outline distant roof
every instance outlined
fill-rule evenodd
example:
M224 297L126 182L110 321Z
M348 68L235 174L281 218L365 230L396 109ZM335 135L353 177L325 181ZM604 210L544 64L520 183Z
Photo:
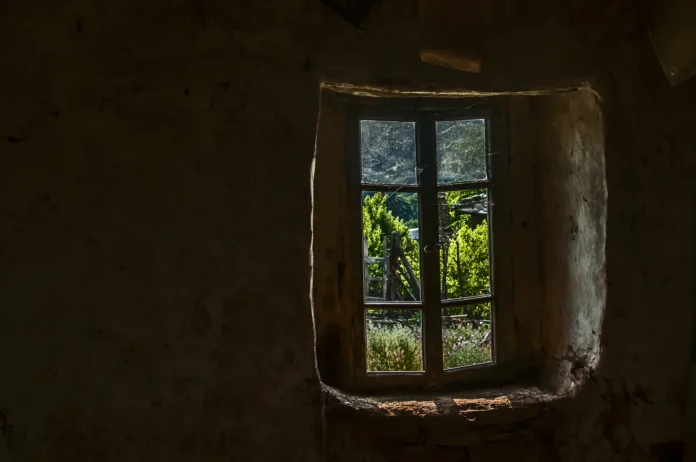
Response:
M454 209L457 214L482 215L487 215L488 211L488 200L487 193L483 193L478 195L472 196L461 200L458 204L454 205Z

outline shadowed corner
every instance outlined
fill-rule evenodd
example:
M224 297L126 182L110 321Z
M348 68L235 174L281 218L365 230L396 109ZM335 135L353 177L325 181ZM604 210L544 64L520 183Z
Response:
M322 2L330 8L343 19L351 24L359 30L363 31L362 24L369 15L373 8L380 0L322 0Z

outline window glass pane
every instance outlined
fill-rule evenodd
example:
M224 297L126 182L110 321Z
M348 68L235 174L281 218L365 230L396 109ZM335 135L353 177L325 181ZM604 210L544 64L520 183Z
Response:
M439 206L439 239L441 247L440 254L440 280L441 300L490 294L489 232L488 218L489 195L486 189L441 192L438 194Z
M417 302L421 300L420 255L419 246L418 193L388 193L369 191L364 191L362 197L363 252L364 276L364 294L366 302Z
M362 183L387 184L400 184L413 185L417 184L416 169L416 153L415 122L376 121L372 120L362 120L361 125Z
M442 184L483 180L487 179L486 166L486 148L485 121L481 119L473 119L471 120L445 121L436 122L436 132L438 172L438 183Z
M454 308L447 308L442 310L443 341L443 361L445 369L449 369L487 363L492 361L492 348L493 338L491 328L491 303L470 305Z
M367 310L366 317L367 359L367 369L372 372L381 371L423 371L422 320L422 312L418 310Z

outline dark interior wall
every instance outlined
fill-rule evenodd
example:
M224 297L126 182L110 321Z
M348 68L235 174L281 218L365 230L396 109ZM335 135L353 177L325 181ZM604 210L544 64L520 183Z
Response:
M317 77L303 71L310 37L293 37L302 33L304 8L284 2L253 7L237 2L94 2L2 2L0 9L2 136L0 263L0 402L2 429L0 461L9 453L17 460L217 460L316 459L320 431L318 393L315 385L308 269L310 199L309 176L318 103Z
M309 299L310 171L318 107L318 82L324 76L373 83L437 82L444 86L484 90L509 90L589 79L602 97L608 194L607 249L607 310L602 333L603 356L595 384L557 412L560 423L545 440L565 460L651 460L651 445L682 439L690 317L693 305L694 163L696 82L669 89L632 2L500 2L481 77L419 63L416 7L410 2L386 0L370 17L361 35L317 2L301 0L250 2L212 0L47 2L10 0L0 3L0 151L3 165L0 171L0 359L1 459L24 460L319 460L321 451L321 408L315 379ZM513 440L469 451L475 461L519 454L523 446ZM531 454L547 454L535 445Z

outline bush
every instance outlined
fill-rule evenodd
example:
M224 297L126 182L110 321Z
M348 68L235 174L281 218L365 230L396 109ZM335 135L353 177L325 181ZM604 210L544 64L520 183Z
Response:
M487 325L479 329L466 325L444 330L443 342L444 362L445 369L467 366L489 362L492 360L490 343L482 344L483 339L490 329Z
M395 327L377 327L368 322L367 333L367 359L369 371L423 371L422 348L419 335L415 329L403 326Z
M418 371L423 370L422 346L419 333L417 329L405 326L391 327L377 327L368 322L367 333L367 359L369 371ZM444 366L447 369L486 363L492 361L490 343L481 343L490 329L487 325L477 330L470 326L461 326L445 329L443 338Z

